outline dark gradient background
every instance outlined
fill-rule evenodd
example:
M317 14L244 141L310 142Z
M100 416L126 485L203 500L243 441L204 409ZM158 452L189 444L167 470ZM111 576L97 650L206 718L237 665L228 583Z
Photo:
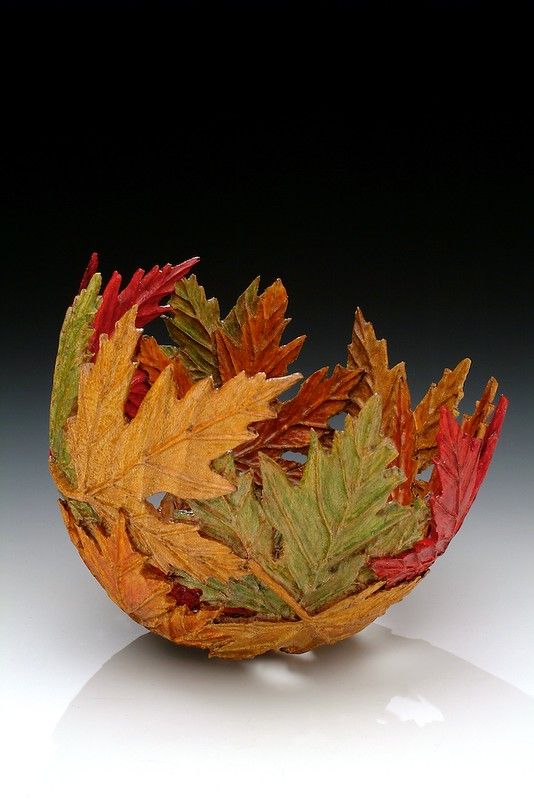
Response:
M474 83L443 84L410 100L402 87L373 86L368 94L355 87L342 98L303 100L297 89L291 103L268 102L260 86L254 99L228 85L216 98L205 96L190 65L187 93L180 83L166 101L179 109L180 123L172 123L149 90L112 80L113 107L98 104L101 87L81 79L76 98L36 73L29 101L11 117L3 160L2 207L5 347L2 396L4 521L2 590L8 607L5 647L14 677L12 697L31 697L39 707L48 691L71 700L67 663L94 673L100 664L91 647L101 647L102 661L140 630L109 604L71 549L55 507L56 493L47 474L47 420L50 385L60 325L91 251L99 251L104 279L116 268L127 278L136 267L201 256L197 274L209 294L220 298L223 313L258 273L265 285L282 276L290 297L290 335L309 334L298 367L303 373L344 360L357 304L388 342L391 362L406 361L415 403L431 382L466 355L474 359L463 407L470 410L490 375L496 375L511 405L490 475L463 530L420 588L384 619L395 633L426 639L526 691L534 692L532 625L533 600L532 457L533 452L532 295L534 195L532 119L524 104L491 86L487 102ZM151 330L164 336L164 325L156 323ZM458 695L450 708L464 705Z

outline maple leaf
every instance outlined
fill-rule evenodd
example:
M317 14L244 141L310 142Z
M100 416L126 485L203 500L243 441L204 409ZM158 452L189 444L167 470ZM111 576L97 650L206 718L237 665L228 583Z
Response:
M177 394L179 398L183 397L192 385L192 380L183 363L178 355L169 356L153 337L142 336L140 342L137 357L138 367L134 373L125 406L125 412L128 418L132 419L136 414L141 403L151 386L166 367L172 364Z
M317 436L313 434L308 458L300 484L292 484L278 464L265 455L261 457L263 492L261 500L255 491L251 474L247 472L237 477L228 464L223 465L225 474L237 485L234 493L208 501L192 501L190 505L202 531L230 547L248 561L250 570L266 583L270 577L277 585L267 583L277 593L282 586L308 611L312 611L356 588L358 573L365 563L367 551L379 553L381 540L392 553L419 538L427 516L424 503L413 509L388 502L389 493L403 480L400 470L386 468L396 453L390 442L380 434L380 398L375 395L366 403L357 419L347 418L345 430L334 435L331 452L321 447Z
M238 580L234 579L225 582L214 579L203 582L194 579L182 573L178 578L187 588L198 589L201 593L201 600L216 607L230 610L234 609L258 614L265 618L279 619L284 618L290 619L294 617L294 611L273 590L266 586L253 575L247 575Z
M480 400L476 402L475 410L472 415L464 415L462 423L462 430L467 433L478 438L482 438L487 430L487 420L494 410L493 402L498 386L497 381L492 376L487 384Z
M138 622L149 627L177 604L170 594L172 585L168 580L157 577L151 572L146 570L148 563L146 558L139 554L133 546L128 534L125 515L121 513L108 533L98 524L90 524L90 535L78 524L65 502L60 502L60 508L69 534L86 565L114 602Z
M179 346L181 358L195 381L211 375L218 383L219 376L217 362L212 337L220 322L219 304L215 297L207 301L204 288L199 285L196 278L193 274L176 285L170 301L171 316L165 317L165 321L170 338Z
M103 291L102 301L94 318L93 325L94 330L88 346L92 353L97 354L101 334L111 335L118 320L135 305L137 309L136 325L142 327L168 310L169 306L160 304L163 297L170 294L177 283L200 260L196 257L177 265L166 264L163 268L155 266L147 273L141 268L136 271L126 287L120 292L122 277L116 270Z
M413 486L417 477L418 463L415 456L416 446L416 431L414 417L411 408L410 395L406 379L402 378L398 381L397 396L397 402L392 414L389 434L398 453L397 457L393 463L401 469L404 475L404 482L393 490L392 497L402 505L410 505L413 501Z
M332 430L328 424L330 418L344 410L349 400L349 396L362 379L363 372L358 369L349 369L337 365L330 377L327 366L317 371L304 381L295 397L284 403L279 403L276 407L277 415L275 419L257 423L253 426L259 435L256 439L236 449L235 456L240 469L257 468L260 451L278 460L287 451L305 451L309 445L313 429L319 438L331 434ZM292 461L282 466L290 469Z
M280 345L281 337L290 320L285 318L288 301L286 290L279 279L258 296L259 279L255 280L238 301L235 309L215 332L215 341L220 377L224 382L244 370L248 376L264 371L270 378L286 374L288 367L298 356L306 336L301 336L287 344Z
M372 323L366 321L359 307L355 314L351 343L348 349L348 360L347 364L350 368L363 370L364 376L351 395L351 405L348 413L357 414L368 398L376 392L381 398L383 410L383 430L386 435L390 435L391 427L396 411L398 384L401 379L406 380L406 374L404 361L389 369L388 362L387 342L383 339L377 340Z
M137 368L134 373L131 381L127 398L125 404L124 412L130 420L135 416L142 401L146 395L150 387L148 382L146 373L141 369Z
M86 287L82 289L67 312L60 335L52 388L49 435L49 445L52 456L63 473L72 481L74 474L70 456L67 449L65 438L65 424L75 407L78 391L80 368L89 358L88 344L91 334L91 324L98 307L101 276L95 273L90 279Z
M441 408L437 440L438 454L435 460L436 479L431 482L436 489L430 498L431 522L429 533L410 550L397 556L372 559L370 565L377 577L385 579L388 586L410 579L426 571L438 556L442 554L461 526L477 494L486 474L499 438L507 407L507 399L503 396L500 400L491 422L482 438L477 438L461 428L446 405Z
M177 393L179 398L183 397L191 387L193 385L193 381L180 356L173 348L164 349L153 337L142 336L140 340L139 349L137 359L139 367L144 370L147 374L150 386L154 383L167 366L172 365L173 375Z
M378 395L373 395L361 409L357 419L347 417L344 431L335 433L331 452L322 448L314 436L300 484L292 484L273 460L262 456L263 506L266 517L282 536L282 553L279 564L290 575L292 587L303 606L310 610L354 589L358 572L365 562L365 550L405 520L419 531L420 519L410 508L387 502L392 490L402 482L402 473L396 468L386 469L397 453L390 442L381 435L381 403Z
M244 659L251 658L271 650L280 650L291 653L302 653L321 645L329 644L353 635L363 629L381 615L392 604L400 601L417 585L418 579L387 589L383 588L381 583L376 583L360 592L345 599L311 617L304 613L303 618L295 621L265 621L258 618L244 621L221 621L218 617L221 612L202 610L194 614L184 607L175 609L158 621L155 632L177 643L209 649L209 655L227 659Z
M433 383L414 411L414 418L416 433L416 441L415 454L418 464L418 470L420 471L430 464L436 451L436 438L440 417L440 409L445 406L456 416L458 412L458 405L463 396L463 386L471 365L470 359L465 358L453 370L445 369L441 378L437 384Z
M177 398L171 365L163 371L144 399L135 418L128 423L122 410L135 367L132 361L139 333L134 324L137 311L135 307L120 319L111 338L103 337L95 364L87 364L81 369L77 414L67 423L67 439L76 474L76 486L62 486L65 497L89 503L103 518L116 517L118 507L129 513L132 535L143 551L153 554L155 563L165 571L180 569L204 579L212 568L226 576L239 572L238 558L217 543L201 538L191 525L167 524L152 513L144 499L161 491L185 498L206 498L233 491L234 485L210 468L211 461L230 449L254 437L248 426L253 420L274 416L270 401L301 377L296 375L268 380L261 374L249 379L242 373L216 390L209 378L194 384L183 399Z

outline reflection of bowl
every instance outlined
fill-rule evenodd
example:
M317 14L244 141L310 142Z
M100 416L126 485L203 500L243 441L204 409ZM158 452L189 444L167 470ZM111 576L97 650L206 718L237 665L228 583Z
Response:
M458 531L488 469L507 407L502 397L489 425L497 383L492 378L472 415L455 420L470 362L466 359L452 371L447 370L412 412L404 364L388 368L386 344L357 310L347 366L319 370L302 383L296 396L283 402L275 398L302 378L285 374L302 347L304 336L281 346L288 296L279 280L261 294L255 280L223 321L216 300L208 300L194 277L183 278L195 262L137 272L122 293L117 272L99 297L100 277L94 256L62 328L52 394L50 436L50 468L63 498L60 504L68 531L86 564L114 601L138 622L174 642L207 648L213 656L244 659L272 649L299 652L355 634L409 592ZM137 329L164 312L174 346L163 346ZM328 420L346 411L343 431L333 431ZM429 480L423 480L423 471L434 464ZM159 304L172 291L170 307Z

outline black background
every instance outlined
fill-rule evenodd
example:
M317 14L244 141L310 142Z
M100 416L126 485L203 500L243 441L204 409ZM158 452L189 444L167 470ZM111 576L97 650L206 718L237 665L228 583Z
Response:
M3 294L11 356L28 367L12 370L23 394L39 391L46 406L58 330L91 251L98 250L105 279L115 267L128 279L135 267L202 256L197 272L209 295L218 295L224 311L258 273L265 284L282 276L290 295L291 335L310 334L299 366L304 372L344 358L355 306L359 305L390 344L391 360L406 359L415 395L466 354L475 360L472 401L490 373L502 377L502 389L525 406L532 329L529 284L534 246L532 127L528 95L504 76L498 57L474 60L471 67L458 67L453 41L442 51L448 57L435 72L423 54L406 74L402 57L380 50L356 60L352 54L365 36L351 16L356 41L338 46L345 58L333 63L323 49L311 46L306 56L289 62L288 40L274 40L257 74L251 56L255 42L248 37L246 53L233 40L216 53L200 40L183 49L181 32L172 51L152 38L136 39L126 57L113 35L42 42L37 52L27 45L24 52L32 59L32 76L7 99L2 202L4 274L11 289ZM251 29L259 30L263 17L258 14Z

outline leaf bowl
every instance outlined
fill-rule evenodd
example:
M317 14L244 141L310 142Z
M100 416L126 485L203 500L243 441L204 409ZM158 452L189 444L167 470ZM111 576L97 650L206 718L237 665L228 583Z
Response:
M445 372L413 408L404 363L389 367L386 344L357 308L346 365L319 369L304 381L299 373L286 374L302 348L304 335L282 345L288 296L279 280L260 293L258 278L244 291L226 318L190 272L199 259L136 272L122 291L120 274L115 271L102 292L97 255L92 256L61 330L51 398L49 466L61 496L60 508L68 533L90 571L117 605L147 629L176 643L207 649L210 656L244 660L274 649L297 654L356 634L410 592L457 533L487 472L506 413L506 398L493 405L498 383L491 377L472 414L457 415L470 359ZM141 329L162 314L172 344L160 344ZM334 431L330 420L345 413L343 429ZM282 401L280 395L299 383L293 398Z

